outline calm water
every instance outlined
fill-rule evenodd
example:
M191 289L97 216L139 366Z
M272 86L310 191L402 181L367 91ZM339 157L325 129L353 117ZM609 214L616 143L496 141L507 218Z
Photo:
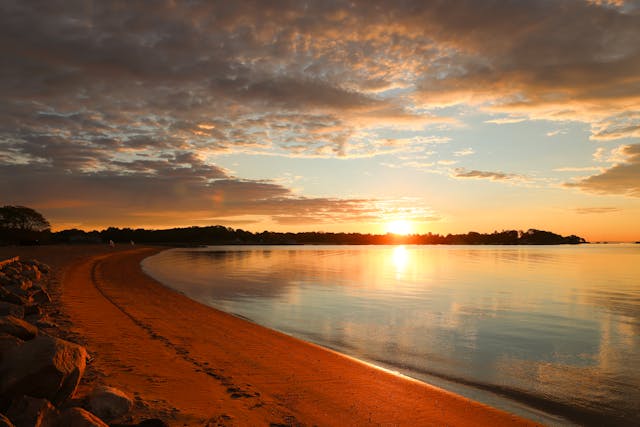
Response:
M256 322L505 409L550 424L576 423L598 425L640 425L640 245L584 245L574 246L230 246L168 250L143 261L144 270L163 283L202 303L252 319Z

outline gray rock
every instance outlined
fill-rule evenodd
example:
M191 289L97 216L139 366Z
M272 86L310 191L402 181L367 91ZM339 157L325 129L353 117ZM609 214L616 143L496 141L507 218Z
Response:
M87 400L89 410L101 418L107 421L111 421L129 412L133 405L132 399L122 391L116 388L105 386L98 386L92 391Z
M6 333L14 336L24 340L29 340L33 338L38 335L38 329L33 325L23 320L13 316L4 316L0 318L0 333Z
M23 306L3 301L0 301L0 316L5 316L10 315L19 318L24 318L25 313L25 309Z
M66 427L107 427L109 426L93 414L81 408L74 407L66 410L61 416L59 420L59 425Z
M13 401L7 412L7 416L13 423L17 427L57 427L59 414L55 407L46 399L35 398L28 396L23 396Z
M0 427L15 427L13 423L5 416L2 414L0 414Z
M49 336L39 336L8 352L0 365L0 395L9 397L23 394L50 400L54 405L58 406L72 396L85 370L87 354L85 348L73 343Z

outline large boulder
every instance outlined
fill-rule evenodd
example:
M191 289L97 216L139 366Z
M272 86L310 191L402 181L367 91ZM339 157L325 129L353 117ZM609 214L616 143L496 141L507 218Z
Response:
M87 400L88 408L90 411L106 421L110 421L120 417L130 411L133 405L132 399L122 391L116 388L105 386L98 386L92 391Z
M55 407L51 403L45 399L35 398L28 396L22 396L13 401L7 412L7 416L16 427L57 427L59 414Z
M49 336L39 336L8 352L0 365L0 396L14 396L23 394L47 399L57 406L73 395L85 370L87 354L85 348L73 343Z
M59 426L70 427L108 427L108 425L95 415L81 408L74 407L66 410L61 416L59 420Z
M23 306L3 301L0 301L0 316L5 316L10 315L19 318L24 318L25 313L25 309Z
M24 340L30 340L38 335L38 329L33 325L23 320L13 316L4 316L0 318L0 333L6 333L14 336Z

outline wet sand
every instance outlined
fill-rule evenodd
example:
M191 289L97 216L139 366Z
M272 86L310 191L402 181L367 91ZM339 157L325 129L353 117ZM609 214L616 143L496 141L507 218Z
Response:
M318 425L322 426L471 425L530 425L534 423L426 384L393 374L324 348L300 340L205 306L161 285L142 272L139 261L160 250L156 248L138 248L130 250L95 248L57 260L62 271L59 298L62 312L68 317L73 334L82 338L92 357L89 376L78 392L84 393L95 383L115 386L136 397L134 420L153 416L162 418L171 425ZM60 247L44 247L39 258L46 263L52 260L45 252Z

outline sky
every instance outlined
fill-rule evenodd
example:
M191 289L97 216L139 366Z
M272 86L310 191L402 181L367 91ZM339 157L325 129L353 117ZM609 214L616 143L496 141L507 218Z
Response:
M53 229L101 229L109 226L157 228L220 225L251 230L385 233L399 220L414 233L456 233L535 228L584 237L592 241L640 241L640 0L460 1L43 1L2 0L0 12L0 203L33 207L50 220Z

